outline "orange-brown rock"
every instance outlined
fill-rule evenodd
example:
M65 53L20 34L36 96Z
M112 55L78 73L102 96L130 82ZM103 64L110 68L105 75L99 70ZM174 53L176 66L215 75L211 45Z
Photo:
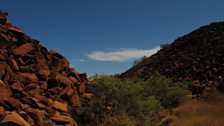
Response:
M14 26L10 26L8 29L9 31L19 34L23 35L24 33L22 30Z
M52 105L52 107L56 109L64 112L68 112L68 105L67 104L56 101L54 101Z
M33 119L24 111L20 111L18 114L22 117L23 117L23 119L27 121L27 123L31 125L31 126L35 125L35 123Z
M11 57L8 59L11 66L13 70L18 71L19 69L19 67L16 61Z
M38 80L38 79L35 73L18 73L21 75L25 77L31 81L32 82L37 82Z
M50 118L50 119L55 122L61 124L65 124L63 125L67 124L70 124L72 126L77 126L77 125L73 120L72 118L65 115L58 115L56 116Z
M32 102L36 104L38 108L43 109L47 106L43 104L42 104L40 100L36 98L33 97L31 98Z
M12 94L12 92L10 90L9 86L1 80L0 81L0 91L1 95L0 100L3 99L3 100L6 99L11 98Z
M0 108L0 118L6 114L5 110L1 105Z
M24 44L20 46L13 49L12 51L14 55L22 55L22 56L33 50L34 50L33 44L31 43L28 43Z
M49 88L46 86L49 84L45 81L39 81L38 83L41 89L45 91L46 90Z
M76 91L72 88L70 87L72 86L68 86L61 91L63 92L60 92L60 96L62 96L66 95L66 97L68 97L72 96L75 92Z
M71 105L76 106L80 106L81 104L79 98L80 97L76 94L73 94L70 98Z
M30 126L27 121L24 120L18 113L14 112L7 112L6 115L0 123L2 125L9 125L7 126L13 125L26 126Z
M82 95L85 91L85 87L87 83L87 78L86 74L80 74L72 68L69 68L69 63L67 59L55 51L48 51L45 47L41 45L39 41L33 39L28 36L19 28L10 24L8 20L5 12L0 11L0 97L0 125L34 125L43 126L68 125L70 126L77 125L69 110L73 106L81 106L80 97L87 98Z
M1 78L6 74L8 66L6 62L0 62L0 76Z
M85 93L86 88L85 83L81 83L79 86L79 93L81 93L81 94Z
M79 74L74 68L70 68L70 75L74 77L79 81L81 81L80 77L79 79Z
M48 78L48 76L49 76L51 72L48 68L42 68L44 67L40 68L37 72L37 74L43 76L44 78Z
M70 76L67 78L72 81L74 84L78 84L79 80L74 77Z
M27 112L30 116L30 118L31 116L33 120L34 118L35 125L43 125L44 117L45 115L46 117L46 113L43 111L37 109L29 108L27 111Z
M53 73L51 78L51 80L53 76L53 79L59 83L66 85L73 85L73 82L65 76L61 74L57 73Z

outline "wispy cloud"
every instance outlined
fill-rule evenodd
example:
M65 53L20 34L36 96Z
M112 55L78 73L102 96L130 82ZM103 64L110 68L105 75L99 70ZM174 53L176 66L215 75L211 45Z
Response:
M154 48L145 50L137 49L120 49L116 51L107 52L105 51L95 51L89 54L88 55L89 58L94 60L101 61L111 61L120 62L129 61L131 60L140 58L144 56L150 56L155 53L160 49L160 47L156 47Z

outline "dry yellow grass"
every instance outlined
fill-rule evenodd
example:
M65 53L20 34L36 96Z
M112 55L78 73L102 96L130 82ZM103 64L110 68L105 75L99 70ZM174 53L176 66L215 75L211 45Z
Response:
M202 101L194 100L196 101L189 101L185 103L176 109L174 110L174 114L177 118L171 123L171 126L224 126L224 96L222 95L217 95L211 99Z

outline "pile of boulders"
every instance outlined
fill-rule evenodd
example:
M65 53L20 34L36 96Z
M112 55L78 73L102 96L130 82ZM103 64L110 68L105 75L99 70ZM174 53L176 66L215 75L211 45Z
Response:
M28 36L20 29L10 24L6 12L0 11L0 125L22 125L26 126L33 125L43 126L66 125L68 126L77 125L69 112L72 107L81 106L80 98L91 99L92 94L86 92L87 75L78 73L75 69L69 67L69 62L61 55L55 51L49 51L39 43L39 41L33 39Z
M136 65L124 73L120 74L122 78L140 78L147 79L153 74L157 72L170 78L174 81L193 81L192 90L197 93L203 92L200 89L208 89L212 87L217 87L217 89L224 91L224 30L224 22L217 22L200 28L184 36L177 39L172 43L165 46L160 46L162 47L160 51Z

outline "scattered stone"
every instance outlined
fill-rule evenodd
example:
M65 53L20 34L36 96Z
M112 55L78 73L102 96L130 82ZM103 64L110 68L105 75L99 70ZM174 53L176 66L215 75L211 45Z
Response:
M73 85L73 82L70 80L65 76L61 74L57 73L54 77L54 79L58 82L62 84L69 85Z
M6 125L6 124L10 126L11 125L27 126L31 126L28 124L29 123L25 121L18 113L14 112L7 112L7 114L6 115L0 123L2 125Z
M33 119L24 111L20 111L18 114L22 117L24 118L22 119L25 119L31 126L35 125L35 123Z
M42 77L47 79L51 72L48 68L40 68L37 72L37 74L42 76L44 76Z
M81 94L85 93L86 88L85 83L81 83L79 86L79 93Z
M35 73L21 73L19 74L25 77L31 81L32 82L37 82L38 80L38 79Z
M68 105L57 101L54 101L52 105L52 107L56 109L64 112L68 112Z
M87 78L86 74L80 74L73 68L69 68L69 63L67 59L55 51L49 51L39 43L39 41L33 39L26 35L22 30L15 26L11 25L7 17L7 12L0 11L0 97L0 125L5 125L28 126L30 125L47 126L63 125L74 126L78 125L71 117L69 110L71 106L81 106L79 99L81 97L89 99L90 95L85 94L86 90Z
M63 115L59 115L55 116L50 118L50 119L55 122L61 124L65 125L66 124L70 124L72 126L77 126L77 125L74 120L70 117Z
M15 26L11 26L7 29L10 31L16 34L23 35L24 33L22 30Z
M45 81L39 81L39 83L38 83L41 89L44 91L48 89L47 87L48 83Z
M173 43L161 46L163 48L156 53L150 57L145 59L125 72L120 75L121 78L135 78L148 79L152 75L157 72L171 79L175 82L180 81L199 81L199 85L204 88L213 86L218 89L224 92L224 88L223 83L220 83L219 76L224 78L224 58L224 54L223 50L224 46L224 22L213 23L202 27L194 31L175 40Z
M13 54L16 55L22 55L22 56L33 50L34 50L33 44L31 43L27 43L25 44L24 44L12 50Z
M73 94L70 98L70 102L72 106L80 106L81 104L79 98L80 97L76 94Z
M6 114L5 111L5 110L1 105L0 107L0 118Z
M19 66L18 66L16 61L11 57L9 58L9 62L13 70L18 71L19 70Z

